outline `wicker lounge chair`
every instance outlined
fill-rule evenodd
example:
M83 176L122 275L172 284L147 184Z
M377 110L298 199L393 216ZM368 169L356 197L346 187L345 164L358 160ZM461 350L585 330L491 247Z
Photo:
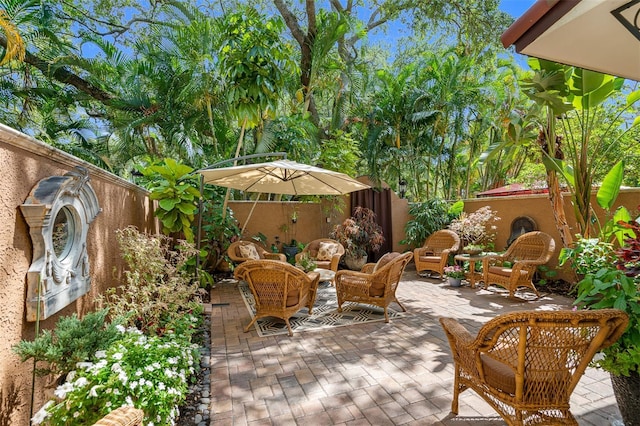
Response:
M255 300L256 315L244 329L247 333L257 319L270 316L280 318L284 320L289 331L289 336L294 335L288 319L303 308L307 307L310 315L314 304L319 277L319 273L313 272L307 273L285 262L263 259L265 260L247 260L239 265L234 272L236 279L247 281Z
M375 305L384 309L385 322L389 322L387 310L390 303L396 302L402 310L407 311L396 297L396 290L406 265L411 261L412 253L408 252L403 254L397 253L387 253L376 263L366 263L360 272L345 270L341 270L336 273L335 279L338 304L338 311L342 312L342 304L347 301Z
M340 258L344 255L345 251L344 247L337 241L326 238L314 240L307 244L303 250L295 255L296 262L299 262L300 258L306 253L315 261L317 267L337 272Z
M238 241L234 242L228 247L227 252L228 256L234 263L238 264L251 259L257 260L260 259L267 259L278 260L286 263L286 256L281 253L273 253L269 252L259 245L253 242L241 240Z
M500 315L484 325L475 337L453 318L440 318L441 323L449 340L455 365L454 389L451 412L458 415L458 397L461 392L471 388L488 402L503 418L510 425L545 424L549 425L578 424L570 412L570 396L592 358L598 351L611 345L622 335L628 323L628 317L623 311L611 309L577 311L524 311Z
M414 249L414 261L416 266L416 270L419 275L423 271L431 271L436 272L442 277L444 267L448 264L449 254L455 253L459 250L460 244L460 238L454 231L448 230L439 230L430 235L426 240L422 247Z
M538 297L539 294L532 281L534 275L538 266L547 263L555 251L555 242L551 236L543 232L533 231L522 235L516 239L503 255L489 255L483 258L483 280L487 288L491 284L496 284L509 290L509 297L513 298L516 290L520 287L526 287L532 289Z
M120 407L114 410L94 424L93 426L141 426L143 421L144 413L142 410L129 406L123 406L125 407Z

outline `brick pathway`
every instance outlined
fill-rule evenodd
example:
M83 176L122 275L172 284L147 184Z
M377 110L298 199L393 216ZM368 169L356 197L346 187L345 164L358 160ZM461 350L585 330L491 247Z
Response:
M557 309L571 306L571 300L557 296L546 296L537 301L523 302L511 301L493 287L488 291L465 287L453 288L438 280L418 278L411 263L398 290L398 296L408 310L405 316L388 324L380 322L316 331L298 332L292 336L259 337L254 329L245 334L242 329L250 320L249 314L234 283L220 283L211 292L211 303L230 303L226 306L212 307L211 394L211 425L453 425L496 426L505 424L493 409L470 389L460 395L459 416L451 417L450 410L453 381L453 366L448 343L438 321L442 315L460 319L474 333L484 323L498 314L525 309ZM620 417L607 372L589 368L571 397L572 411L581 426L607 426Z

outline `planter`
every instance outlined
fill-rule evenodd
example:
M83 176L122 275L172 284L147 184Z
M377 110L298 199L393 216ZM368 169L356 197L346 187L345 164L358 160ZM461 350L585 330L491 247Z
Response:
M460 287L462 284L462 278L460 278L448 277L448 282L450 286L455 287Z
M345 254L344 261L346 266L351 270L360 271L362 268L367 262L367 255L365 255L361 257L353 256Z
M636 372L631 372L629 377L610 374L614 394L625 426L636 426L640 425L640 419L637 414L640 413L640 375Z
M295 257L295 255L299 252L299 248L296 246L289 246L283 245L282 249L283 253L286 255L288 261L290 262L294 261Z

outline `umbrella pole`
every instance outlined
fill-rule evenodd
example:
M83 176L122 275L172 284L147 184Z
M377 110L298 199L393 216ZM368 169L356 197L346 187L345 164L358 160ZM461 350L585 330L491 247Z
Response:
M261 193L258 193L255 201L246 219L245 218L245 222L241 231L241 235L244 235L245 230L250 218L252 218L251 217L259 199L261 195Z

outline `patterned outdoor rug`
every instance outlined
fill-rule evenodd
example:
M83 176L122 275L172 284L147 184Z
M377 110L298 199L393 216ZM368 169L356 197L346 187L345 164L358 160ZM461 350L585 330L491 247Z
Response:
M318 330L323 329L377 321L384 321L384 309L370 305L358 304L350 302L343 303L342 312L338 312L335 288L328 282L319 283L312 316L308 314L308 309L304 308L290 318L290 323L294 333L304 331ZM285 323L282 319L270 317L265 317L256 321L255 325L258 335L262 337L289 333ZM240 280L238 287L251 316L255 315L255 302L252 294L246 282ZM391 320L404 314L396 304L392 303L388 309L388 313Z

